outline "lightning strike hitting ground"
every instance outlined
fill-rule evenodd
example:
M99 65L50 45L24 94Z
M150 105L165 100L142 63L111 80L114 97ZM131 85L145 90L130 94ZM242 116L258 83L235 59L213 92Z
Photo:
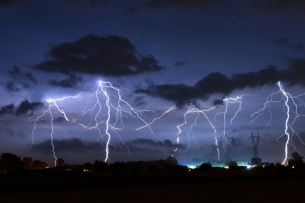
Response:
M178 108L176 106L172 106L160 116L153 119L149 124L144 120L141 115L146 112L154 112L146 109L139 110L134 108L126 101L122 99L121 90L113 85L109 82L105 82L99 81L97 90L88 96L86 105L81 114L74 119L73 117L71 123L75 123L83 127L83 131L78 135L80 136L86 129L91 130L96 129L99 136L97 141L104 144L106 153L104 161L106 162L110 161L109 154L109 147L111 139L111 134L115 133L131 154L127 145L120 136L117 131L122 130L122 128L115 126L119 124L124 128L123 119L127 119L128 121L139 120L145 124L134 130L139 130L147 127L153 136L155 136L150 126L157 120L161 119L167 114ZM305 101L299 98L305 94L295 96L285 91L280 81L277 84L280 90L267 96L262 108L256 111L250 115L251 120L248 124L255 122L262 115L267 108L270 115L269 121L260 132L260 134L269 126L272 120L272 114L270 106L273 103L279 103L284 101L284 111L286 115L285 126L285 134L281 135L278 139L285 135L287 139L284 145L285 149L285 157L282 164L287 163L288 151L288 146L292 146L296 149L292 141L292 136L296 134L303 144L305 144L297 133L292 127L298 118L304 115L298 112L300 106L304 106ZM234 147L228 142L226 129L227 125L227 115L229 108L229 104L238 104L238 108L230 120L230 125L242 110L242 103L247 101L242 100L247 96L253 98L254 103L257 96L261 94L271 83L265 85L260 92L253 94L245 94L232 98L223 98L224 111L215 114L218 116L223 115L223 125L222 142L224 155L226 151L226 146ZM50 114L51 133L50 135L53 155L55 159L55 166L57 160L55 152L55 147L53 143L54 130L52 109L56 109L59 113L63 115L66 121L70 121L66 113L57 103L69 99L76 99L82 95L87 85L82 92L74 96L67 96L57 99L47 99L48 109L43 111L41 115L29 119L34 125L31 136L33 145L34 141L34 137L37 127L37 121L48 113ZM216 106L206 110L200 110L197 108L190 108L184 115L184 123L177 126L178 131L176 141L179 146L180 140L180 136L182 132L181 127L187 124L187 114L197 113L194 123L190 125L186 134L188 139L188 147L185 153L190 149L190 133L192 133L192 137L197 144L193 130L197 123L200 113L204 115L210 125L213 129L215 134L215 143L218 155L218 160L220 160L220 154L219 145L216 134L216 128L205 113L215 110ZM79 121L87 114L91 114L90 122L86 125ZM278 100L273 98L278 95L282 95ZM289 117L293 112L295 116L293 119ZM295 110L291 109L290 104L292 103ZM107 138L105 143L103 141L105 135ZM105 128L102 134L102 126ZM174 151L175 153L178 149L177 147ZM289 133L289 128L292 133ZM104 105L104 112L102 107Z
M143 127L136 129L139 130L147 126L153 136L154 134L150 126L155 120L159 119L167 113L177 108L174 106L163 113L163 115L155 119L151 123L147 123L140 115L146 112L153 112L153 111L144 109L144 110L135 109L126 101L122 98L121 93L121 89L114 87L110 82L106 82L98 81L98 87L95 92L88 97L86 105L82 113L76 119L72 118L72 123L76 123L82 126L84 129L81 133L88 129L94 129L98 130L99 136L97 140L99 143L103 143L104 136L108 137L105 143L105 147L106 155L104 161L107 162L109 161L109 147L111 139L111 131L117 135L120 139L123 144L127 147L129 153L129 149L117 132L117 130L122 130L116 126L120 120L123 127L123 118L129 119L135 119L139 120L144 123ZM57 103L58 102L70 99L76 99L82 95L85 92L84 91L74 96L68 96L57 99L47 99L46 101L48 104L48 109L34 119L31 117L28 122L34 122L34 125L31 136L32 138L32 146L34 142L34 136L36 131L37 125L37 121L43 117L48 112L50 113L51 121L51 142L53 155L55 159L55 167L57 159L55 152L56 147L53 143L53 138L54 130L52 109L54 108L58 110L64 117L66 121L70 121L66 113ZM89 113L91 114L91 119L88 125L86 125L78 121L80 119ZM104 125L104 133L101 132L101 125ZM106 112L103 112L102 106L106 106ZM93 119L96 123L92 126L91 126ZM107 119L103 119L104 116Z

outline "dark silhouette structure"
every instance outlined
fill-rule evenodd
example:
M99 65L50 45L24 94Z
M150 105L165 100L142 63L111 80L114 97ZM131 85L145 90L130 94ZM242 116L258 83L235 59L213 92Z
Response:
M263 159L259 158L258 149L259 141L260 139L264 140L260 137L259 138L259 134L258 132L257 136L253 136L253 132L252 131L252 136L247 140L252 139L253 149L253 158L251 160L251 165L255 165L260 166L262 165L262 160Z

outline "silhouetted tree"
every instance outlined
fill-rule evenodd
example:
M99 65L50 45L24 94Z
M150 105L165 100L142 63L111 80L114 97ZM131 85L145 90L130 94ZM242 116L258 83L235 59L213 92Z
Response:
M22 168L25 170L30 170L31 168L32 158L30 157L24 157L22 161Z
M129 173L128 169L127 168L127 164L123 162L115 162L115 163L110 165L112 173L116 174L117 175L128 175Z
M13 172L13 171L22 169L22 165L21 158L14 154L10 153L2 153L1 156L1 169L2 171Z
M198 167L200 168L198 168L200 172L207 173L210 169L211 168L209 164L205 163L202 164Z
M176 165L178 165L178 162L176 158L172 156L169 156L166 160L169 164Z
M206 164L208 164L211 168L212 166L212 164L210 162L206 162Z
M177 165L175 169L175 172L188 172L189 170L187 166L179 165Z
M147 172L152 173L157 173L158 171L157 167L153 165L149 165L147 171Z
M58 168L63 168L65 162L62 158L58 158L57 160L57 164Z
M298 151L294 151L291 155L292 159L291 160L290 165L303 165L303 161L304 157L299 154Z
M229 166L238 166L237 162L228 160L229 161L226 161L224 165Z
M142 161L139 161L135 163L135 168L139 171L146 171L148 166Z
M95 161L95 162L93 166L94 173L97 174L103 174L108 173L110 172L110 168L109 165L104 162L96 160Z
M35 170L46 168L48 165L47 163L39 160L34 160L31 164L31 168Z
M84 164L83 165L83 170L88 170L92 171L93 169L93 165L91 163L87 162Z
M284 174L288 171L288 167L284 166L285 165L281 165L277 167L277 170L280 175L286 175Z

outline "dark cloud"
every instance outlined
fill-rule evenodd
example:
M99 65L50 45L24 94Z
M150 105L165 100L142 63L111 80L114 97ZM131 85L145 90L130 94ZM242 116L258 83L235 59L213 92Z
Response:
M178 61L173 64L175 67L180 67L185 65L186 61Z
M12 130L10 128L6 128L6 131L10 137L11 136L16 135L21 137L23 138L26 136L24 134L20 132L16 133Z
M130 15L136 13L137 11L137 10L133 5L132 7L128 7L126 11L122 12L122 16Z
M6 132L10 135L8 136L12 136L16 134L9 128L6 128Z
M143 97L145 96L136 96L134 100L134 103L136 107L141 106L139 105L143 105L147 102L143 101Z
M20 69L16 66L13 66L12 70L9 71L10 76L14 79L17 79L20 73Z
M119 147L115 147L112 145L109 146L110 149L119 152L127 152L128 150L131 152L148 152L152 150L173 150L177 148L181 149L185 149L185 146L182 144L174 144L169 140L164 140L164 142L160 141L154 141L150 139L137 139L132 141L124 142L127 144ZM78 138L71 138L69 139L64 139L58 140L54 138L53 143L57 152L68 151L85 153L91 151L99 151L104 150L103 144L96 142L85 142ZM49 152L52 151L52 147L50 143L50 139L45 141L34 145L30 148L33 150L45 152ZM129 147L127 149L126 145Z
M255 1L253 4L253 8L259 11L259 12L271 14L286 14L291 15L298 14L305 15L305 1L301 0L262 0L260 1Z
M229 141L233 147L236 147L243 146L243 142L242 142L240 137L229 137L229 140L231 141Z
M33 77L32 73L31 72L25 73L21 72L19 68L17 66L13 66L11 71L10 69L8 72L11 77L12 78L22 82L22 81L31 82L33 84L37 85L37 79Z
M72 138L68 139L63 139L59 140L55 139L53 141L54 147L55 145L55 150L58 152L66 151L79 152L83 153L91 151L99 151L103 149L103 145L97 142L83 142L81 139L77 138ZM46 141L36 144L35 144L30 148L33 150L45 152L49 152L53 149L52 148L50 140L46 140Z
M31 72L25 73L21 72L19 68L17 66L13 66L11 70L8 70L8 73L11 78L15 80L6 83L2 83L1 81L1 85L9 92L15 92L23 90L21 89L26 89L31 87L34 85L38 85L38 82L36 78L34 78Z
M25 80L29 81L36 85L38 84L37 79L33 77L32 73L30 71L29 73L25 73L23 76Z
M171 9L173 9L171 8L182 10L195 9L199 9L203 10L211 6L216 5L220 3L226 1L224 0L151 0L145 4L146 9L147 8L164 10Z
M289 62L289 68L284 70L277 70L275 66L269 66L268 68L253 72L233 74L231 78L227 76L218 72L212 73L203 78L194 85L176 84L148 85L146 89L139 87L134 91L137 93L142 93L150 95L155 97L162 98L175 102L177 106L182 107L187 104L191 103L195 105L198 100L206 100L213 94L218 93L222 94L227 95L233 91L247 87L253 88L257 86L258 82L263 85L270 82L275 83L279 81L285 82L285 84L291 86L296 85L300 85L305 86L305 81L303 77L305 74L305 59L291 59Z
M174 144L169 140L164 140L164 142L160 141L155 141L151 139L140 138L135 140L127 142L125 143L128 145L129 149L132 149L133 146L141 147L140 146L147 148L146 147L160 148L165 149L173 149L173 150L177 148L184 149L185 149L185 146L182 144Z
M278 45L280 45L288 41L286 38L278 38L280 39L273 41Z
M263 129L268 129L272 128L269 126L270 127L262 126L255 126L243 125L245 126L240 126L237 128L248 130L254 130L261 131Z
M213 102L213 106L220 106L224 105L224 100L222 99L215 99Z
M28 112L32 112L30 113L33 114L33 111L40 108L44 106L45 105L41 102L31 102L27 100L22 101L19 105L18 107L17 105L15 112L16 116L24 115L28 113Z
M303 43L299 43L299 44L291 46L293 49L300 50L304 50Z
M39 70L47 72L57 72L65 74L77 73L94 74L109 76L127 76L139 74L164 70L165 68L158 65L157 59L151 55L144 56L136 54L135 46L129 42L129 40L123 37L114 35L107 35L101 36L93 35L89 35L81 38L75 42L64 43L51 48L51 49L47 54L48 58L50 58L33 67Z
M82 81L82 77L81 76L77 76L73 74L69 74L68 76L69 77L63 80L52 79L51 78L48 82L49 85L54 86L65 88L76 88L78 84Z
M21 88L16 85L16 84L12 82L2 83L1 81L0 85L4 86L4 89L9 92L17 92L21 90Z
M60 123L66 120L64 117L58 117L52 121L54 122L52 123Z
M10 105L2 106L0 109L0 116L6 114L14 114L14 108L15 108L14 104L8 104Z
M27 0L0 0L0 6L10 6L21 3L25 3L29 1Z
M41 102L31 102L27 100L23 100L18 106L16 106L13 104L6 105L1 107L0 110L0 116L6 114L14 114L17 116L23 115L28 113L30 110L31 114L32 114L34 110L41 108L41 107L45 105Z
M69 2L73 4L80 3L84 5L85 6L89 5L93 7L94 6L98 4L100 2L106 2L106 0L66 0Z

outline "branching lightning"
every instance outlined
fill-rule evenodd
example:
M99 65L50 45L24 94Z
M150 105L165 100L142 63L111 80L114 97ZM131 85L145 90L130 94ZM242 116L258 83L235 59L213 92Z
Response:
M99 81L97 89L87 97L87 102L81 114L74 118L70 118L65 111L58 103L65 100L75 100L84 94L84 90L75 96L65 96L58 99L45 99L49 107L39 115L28 120L34 123L31 136L32 138L32 146L34 143L34 139L37 127L37 122L48 113L50 114L51 133L50 135L53 155L55 159L55 165L57 160L55 152L56 146L54 146L53 141L55 131L53 121L55 121L51 110L55 109L64 116L65 120L80 125L83 129L79 136L86 130L97 130L99 136L97 141L104 144L106 153L104 161L109 163L110 159L109 147L112 134L116 134L129 151L129 148L117 131L123 130L124 126L123 120L126 119L131 122L134 120L140 120L144 125L134 130L140 130L146 128L150 131L151 135L154 136L151 125L171 112L177 109L176 105L171 107L160 116L155 118L149 123L143 119L143 113L148 112L153 112L155 111L144 109L134 109L126 100L122 99L121 89L112 85L110 82L105 82ZM250 116L251 120L248 124L255 122L268 110L270 117L268 122L260 132L261 133L270 125L273 117L271 109L271 104L284 102L283 110L286 116L285 123L285 129L284 134L280 136L277 140L285 135L287 139L284 145L285 149L285 157L282 164L287 163L288 153L288 147L292 146L296 149L292 141L292 136L296 135L305 146L305 144L293 127L298 118L305 115L299 113L299 107L304 106L305 102L299 98L305 94L295 96L285 91L282 83L278 82L279 91L274 92L266 97L262 108L254 112ZM223 105L224 110L214 114L217 116L223 115L222 147L225 155L227 145L233 147L227 139L227 134L226 130L227 126L228 112L231 104L238 104L238 108L230 119L229 125L235 120L243 109L244 96L251 97L255 103L257 96L261 94L271 83L265 85L260 92L253 94L244 94L236 97L223 99ZM216 135L217 131L213 123L205 113L215 111L216 106L205 110L201 110L197 108L189 108L184 114L184 123L180 124L176 126L178 130L176 137L177 146L180 144L180 138L182 131L182 127L188 123L187 118L188 114L196 113L197 115L193 123L188 128L186 133L188 141L188 146L185 153L190 149L190 133L197 144L193 130L198 123L198 119L202 113L215 133L215 143L218 155L218 160L220 160L220 155L219 142ZM86 114L90 114L91 118L88 124L85 124L80 121ZM174 153L179 149L176 146ZM106 141L104 143L104 137L106 137ZM292 114L296 115L292 118ZM290 107L292 104L293 108Z
M170 108L159 117L152 120L152 122L148 123L143 119L141 115L146 112L154 112L146 109L142 110L133 108L126 100L122 99L121 91L122 90L112 85L110 82L106 82L98 81L98 87L94 93L89 95L86 105L82 112L77 118L73 118L71 123L75 123L83 127L84 129L81 133L88 129L90 130L95 129L98 131L99 136L97 140L99 142L106 136L105 148L106 154L104 161L107 162L109 161L109 147L111 139L111 131L117 135L126 147L129 153L129 148L120 136L117 131L122 129L115 126L119 123L124 127L123 122L123 118L127 118L130 122L130 118L139 120L144 123L144 126L137 129L138 130L147 127L153 136L154 134L150 126L155 121L161 118L166 114L177 108L174 106ZM47 99L46 101L48 104L48 109L44 111L41 115L36 116L36 118L32 117L28 120L34 123L34 125L31 136L32 138L32 146L34 143L34 137L37 127L37 123L47 112L50 113L51 121L51 142L53 155L55 159L55 167L57 159L55 152L56 147L53 143L53 135L55 131L54 129L52 109L55 108L59 113L63 115L66 121L70 121L66 113L57 103L69 99L75 99L79 98L81 94L85 94L83 90L82 92L74 96L67 96L57 99ZM88 125L86 125L78 121L78 120L83 118L87 113L91 113L91 119ZM101 125L105 127L104 133L102 133ZM102 106L105 106L105 110L104 112ZM92 122L96 122L94 123L92 127ZM107 119L103 119L104 116Z

